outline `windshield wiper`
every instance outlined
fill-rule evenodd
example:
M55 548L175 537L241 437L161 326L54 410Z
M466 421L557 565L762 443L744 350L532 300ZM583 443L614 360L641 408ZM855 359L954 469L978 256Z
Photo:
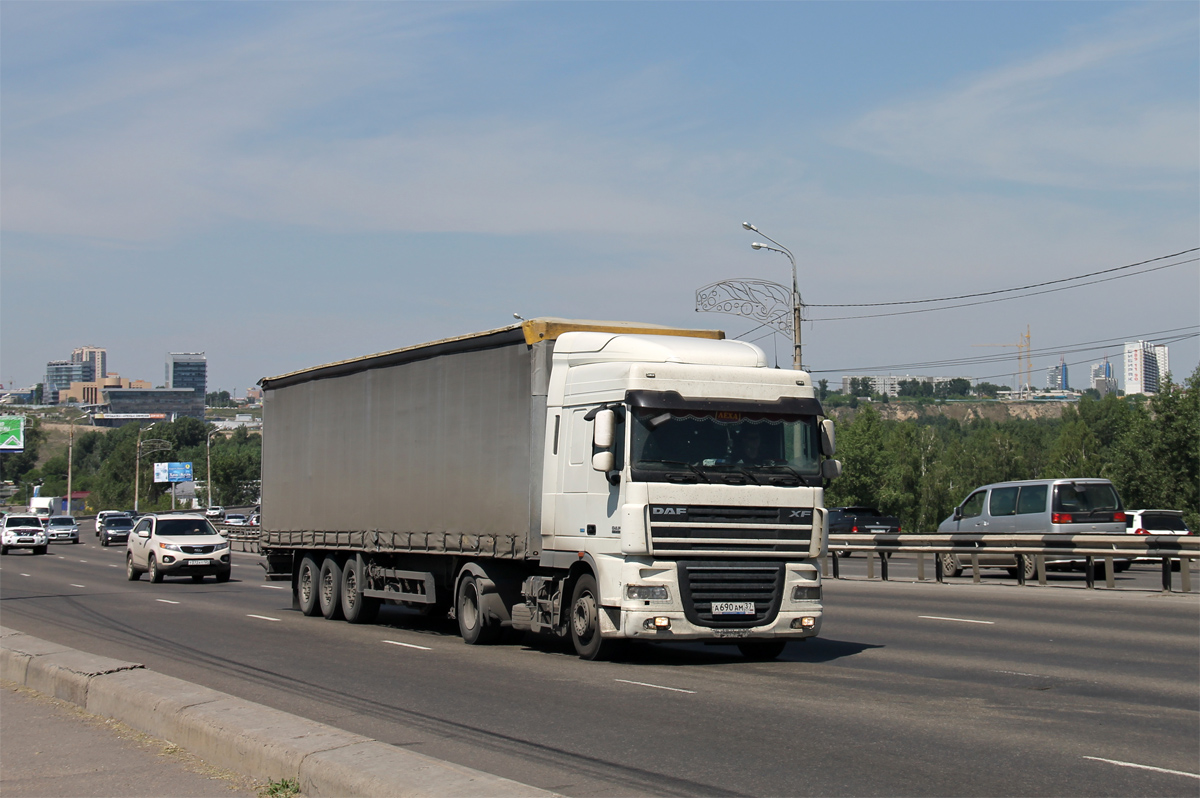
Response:
M646 460L645 463L659 463L665 465L676 465L685 467L705 482L711 484L711 480L698 468L690 463L682 461L666 460Z

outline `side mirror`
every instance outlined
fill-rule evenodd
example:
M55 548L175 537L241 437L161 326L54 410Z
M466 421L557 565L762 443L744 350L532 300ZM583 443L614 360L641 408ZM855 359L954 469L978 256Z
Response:
M842 465L840 461L831 459L827 459L821 463L821 477L830 480L840 477L842 472Z
M953 513L953 519L957 521L963 519L962 511L961 507L955 507Z
M147 539L151 536L149 530L144 529L137 532L138 537L145 539Z
M614 443L615 423L615 414L613 410L605 408L596 413L594 421L593 443L597 448L610 449Z
M594 470L601 472L608 472L614 470L615 466L615 456L613 452L608 450L595 453L592 458L592 466Z
M824 419L821 423L821 440L820 444L822 453L828 457L833 457L836 452L836 445L834 424L832 419Z

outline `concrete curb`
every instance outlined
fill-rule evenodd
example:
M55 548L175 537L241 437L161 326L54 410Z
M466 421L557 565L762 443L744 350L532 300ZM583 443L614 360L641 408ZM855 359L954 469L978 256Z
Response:
M305 796L400 796L404 798L490 796L500 798L556 795L544 790L406 750L148 670L139 664L91 655L0 626L0 677L80 706L93 714L113 718L141 731L171 741L212 764L265 780L295 779Z

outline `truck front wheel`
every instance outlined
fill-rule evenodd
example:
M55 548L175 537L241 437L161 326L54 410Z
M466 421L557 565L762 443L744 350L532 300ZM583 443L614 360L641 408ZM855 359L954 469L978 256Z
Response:
M472 645L486 645L494 642L499 638L501 629L498 623L487 618L483 610L483 603L477 580L473 575L466 575L460 580L456 602L456 614L460 632L465 643Z
M578 655L584 660L600 660L609 658L616 647L616 641L605 641L601 635L599 614L600 610L599 594L595 578L590 574L584 574L577 579L572 592L571 611L568 625L572 642Z

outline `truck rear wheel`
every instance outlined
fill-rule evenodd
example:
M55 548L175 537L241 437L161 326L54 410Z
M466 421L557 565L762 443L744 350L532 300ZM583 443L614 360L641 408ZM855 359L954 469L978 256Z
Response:
M377 616L382 601L378 598L364 596L362 592L366 585L359 557L350 557L343 568L341 582L341 602L343 614L348 622L355 624L363 624L372 623Z
M615 650L617 641L605 641L601 635L599 614L600 610L599 594L595 578L590 574L584 574L577 579L572 592L571 611L568 625L572 642L578 655L584 660L599 660L609 658Z
M343 618L341 606L341 583L342 567L333 556L327 556L321 566L319 576L320 580L318 592L320 611L326 619L334 620Z
M306 554L301 560L298 573L297 588L299 607L304 616L315 616L319 613L318 588L320 577L320 566L316 558L310 554Z
M472 645L484 645L493 643L499 638L501 630L499 624L488 619L483 610L483 603L478 583L473 575L466 575L460 580L456 602L456 614L460 632L465 643Z

